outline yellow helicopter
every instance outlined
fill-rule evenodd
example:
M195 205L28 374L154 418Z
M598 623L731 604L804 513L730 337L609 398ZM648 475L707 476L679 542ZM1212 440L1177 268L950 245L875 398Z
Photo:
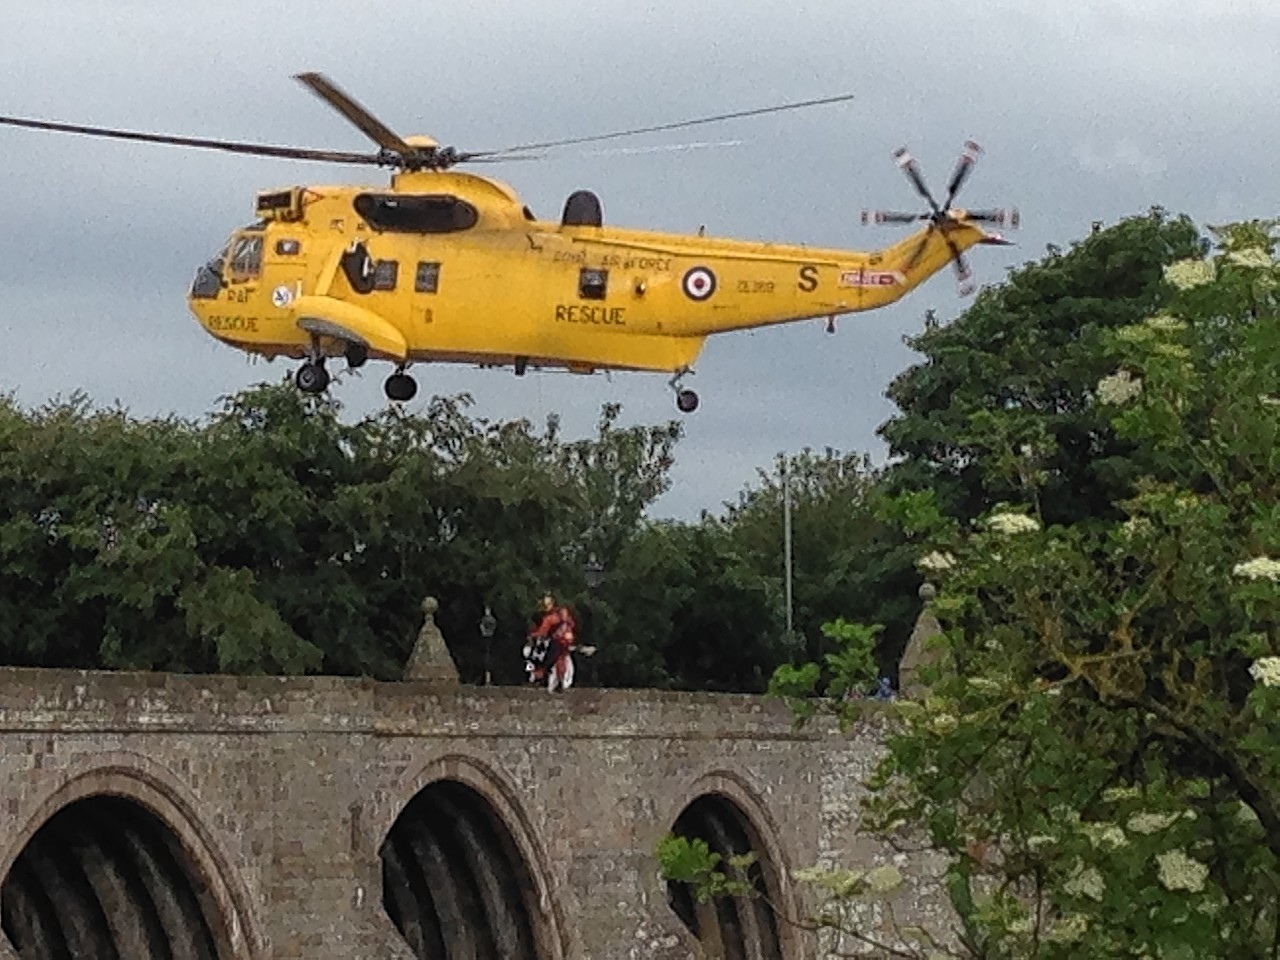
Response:
M934 201L913 158L902 148L894 157L930 209L922 213L863 212L862 222L926 224L909 238L878 252L859 252L605 227L599 197L586 190L569 195L559 222L538 220L510 187L494 179L456 171L454 166L527 159L544 150L848 100L839 96L607 134L530 144L484 152L462 152L422 136L400 137L324 76L307 72L296 77L378 145L376 153L353 153L154 134L1 116L2 125L275 157L391 167L389 186L296 186L257 193L254 223L235 232L219 256L199 268L188 295L190 308L211 336L249 353L302 359L294 379L301 390L318 394L331 382L325 360L341 356L352 369L374 358L395 364L384 390L391 401L410 401L418 388L407 370L414 363L453 362L512 368L518 376L533 368L563 368L580 373L619 370L670 372L679 411L696 410L698 396L680 385L711 334L867 310L893 303L951 262L964 294L972 290L964 251L976 244L1008 243L978 224L1017 224L1016 210L969 211L951 206L980 152L976 143L966 143L941 204Z

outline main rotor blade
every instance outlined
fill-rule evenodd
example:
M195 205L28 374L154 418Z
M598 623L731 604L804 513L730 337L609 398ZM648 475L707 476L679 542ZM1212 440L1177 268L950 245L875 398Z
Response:
M140 142L218 150L233 153L289 159L298 159L350 164L382 165L388 161L383 154L370 154L268 145L242 142L148 133L66 123L0 116L0 124L29 129L68 133Z
M525 144L472 154L472 157L489 156L518 151L544 149L604 141L655 132L672 130L742 118L837 103L855 99L853 94L842 95L753 109L682 121L620 131L604 134Z
M386 150L406 156L414 153L415 149L377 119L367 110L322 74L311 72L296 75L295 78L305 85L340 113L373 141Z

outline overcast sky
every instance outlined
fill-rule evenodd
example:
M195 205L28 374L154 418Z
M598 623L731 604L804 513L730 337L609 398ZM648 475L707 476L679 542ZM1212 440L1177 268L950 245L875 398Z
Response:
M273 143L366 150L362 136L290 77L304 70L325 71L402 135L420 132L467 150L586 134L849 92L853 102L705 128L691 139L742 139L742 146L684 152L594 155L567 150L541 162L486 168L511 184L540 217L557 218L567 193L585 186L601 195L607 223L647 228L868 249L894 242L900 230L861 226L863 207L916 208L914 193L890 160L894 148L908 144L939 194L966 137L987 151L960 199L969 206L1018 206L1024 221L1013 248L976 248L970 259L982 282L999 283L1009 268L1084 236L1093 220L1111 221L1158 204L1208 223L1280 213L1280 133L1274 92L1280 84L1280 5L1264 0L1039 3L1035 0L869 4L860 2L480 0L458 5L406 0L361 3L134 0L5 0L0 114ZM383 183L384 173L0 128L0 388L29 405L82 389L103 405L118 401L139 415L207 413L222 395L287 372L218 344L197 326L184 301L194 269L251 217L256 190L297 183ZM883 390L915 357L902 343L931 307L946 321L964 307L945 272L894 307L844 318L833 337L816 321L710 339L689 383L703 398L677 451L673 488L653 513L693 519L702 508L716 512L780 452L823 447L886 453L874 431L894 411ZM420 406L432 392L473 394L476 414L497 418L561 414L570 436L590 431L602 402L620 401L627 420L654 423L678 416L664 375L571 376L419 366ZM382 405L383 364L336 388L353 415ZM635 147L688 141L687 132L636 139Z

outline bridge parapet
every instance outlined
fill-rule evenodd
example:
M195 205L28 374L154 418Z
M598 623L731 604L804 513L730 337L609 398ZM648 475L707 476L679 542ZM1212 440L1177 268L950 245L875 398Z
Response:
M845 736L819 727L797 731L782 703L751 696L578 688L558 696L536 689L316 677L290 679L0 669L0 904L11 939L42 937L40 887L68 849L85 849L75 890L127 907L145 851L174 849L175 872L189 877L192 903L169 937L195 937L181 925L203 913L220 958L434 958L434 942L466 935L516 956L591 960L692 957L698 942L671 906L653 852L657 843L690 808L711 831L739 831L760 849L775 897L794 914L805 906L790 871L850 850L867 864L893 861L894 853L857 834L860 781L879 751L875 721ZM744 912L718 936L763 937L754 956L809 957L815 947L785 924L772 934ZM104 826L112 798L128 800L141 811L129 834L136 854L120 849ZM916 909L909 891L895 919L905 923ZM133 924L171 929L139 913ZM120 925L82 936L120 936ZM721 805L691 808L703 796ZM384 880L400 891L384 900Z

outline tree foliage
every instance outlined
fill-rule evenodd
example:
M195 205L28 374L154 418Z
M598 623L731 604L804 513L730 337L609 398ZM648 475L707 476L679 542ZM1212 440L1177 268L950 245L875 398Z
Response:
M785 490L789 489L792 523L793 607L796 652L811 661L820 662L835 648L824 626L841 617L882 626L878 650L879 674L892 674L917 611L915 596L921 579L913 567L914 554L899 530L879 517L878 503L884 478L864 454L847 454L829 449L820 454L806 450L775 463L770 472L760 471L757 484L743 491L726 512L723 521L735 549L752 565L757 576L773 585L780 597L785 592L783 551Z
M421 621L424 595L440 599L438 619L464 680L523 681L519 648L538 598L549 589L576 608L585 638L599 654L580 663L581 683L763 692L774 668L802 652L784 629L781 487L767 474L722 515L690 523L649 520L644 511L667 489L678 425L622 427L617 406L603 408L594 437L566 441L553 417L540 431L524 420L492 423L469 416L467 398L435 398L419 416L388 410L347 424L334 400L304 397L287 384L262 385L233 396L203 421L131 418L124 410L97 410L81 395L31 412L0 403L0 656L14 664L198 671L398 675ZM819 626L837 610L877 619L902 636L913 582L899 590L898 579L914 577L899 535L874 517L869 497L876 481L864 458L804 453L792 462L797 633L812 645L826 643ZM584 583L584 565L593 556L607 572L595 591ZM499 624L491 641L480 637L479 622L487 605Z
M9 663L192 671L349 673L396 676L421 622L420 602L429 593L441 599L440 621L464 676L478 677L485 659L476 624L488 603L502 626L493 665L519 678L518 645L540 591L555 588L569 600L584 596L583 561L591 551L610 559L632 535L646 506L665 490L677 425L620 428L616 406L603 409L595 437L565 443L553 418L540 433L525 421L491 423L466 416L466 398L434 400L421 417L388 411L345 425L334 401L305 398L287 384L254 388L229 399L206 423L132 419L120 410L97 411L81 396L27 414L9 400L0 407L0 648Z
M1112 503L1131 492L1133 479L1142 466L1131 441L1121 436L1092 399L1097 381L1109 372L1108 335L1153 314L1168 292L1161 272L1168 262L1198 254L1202 245L1192 222L1156 211L1093 233L1072 247L1013 273L1004 284L984 289L956 323L931 329L909 342L925 359L896 378L887 393L900 409L880 430L897 462L890 482L896 490L932 491L947 514L966 521L1026 489L1030 480L1049 522L1064 523L1108 513Z
M959 926L919 938L921 954L944 944L955 955L977 958L1170 957L1276 957L1280 946L1280 401L1280 278L1270 223L1215 230L1216 253L1174 261L1161 271L1163 299L1092 337L1091 384L1069 417L1109 440L1098 456L1128 450L1128 469L1106 474L1091 463L1064 470L1058 445L1002 448L1003 470L990 448L969 506L984 506L972 522L954 494L962 474L946 476L936 492L903 493L895 514L930 557L947 660L924 703L902 703L867 823L895 843L924 843L945 858L947 891ZM1022 439L1025 409L995 411L1004 435ZM1078 489L1068 475L1092 485L1087 511L1057 501ZM1044 436L1062 436L1050 422Z

